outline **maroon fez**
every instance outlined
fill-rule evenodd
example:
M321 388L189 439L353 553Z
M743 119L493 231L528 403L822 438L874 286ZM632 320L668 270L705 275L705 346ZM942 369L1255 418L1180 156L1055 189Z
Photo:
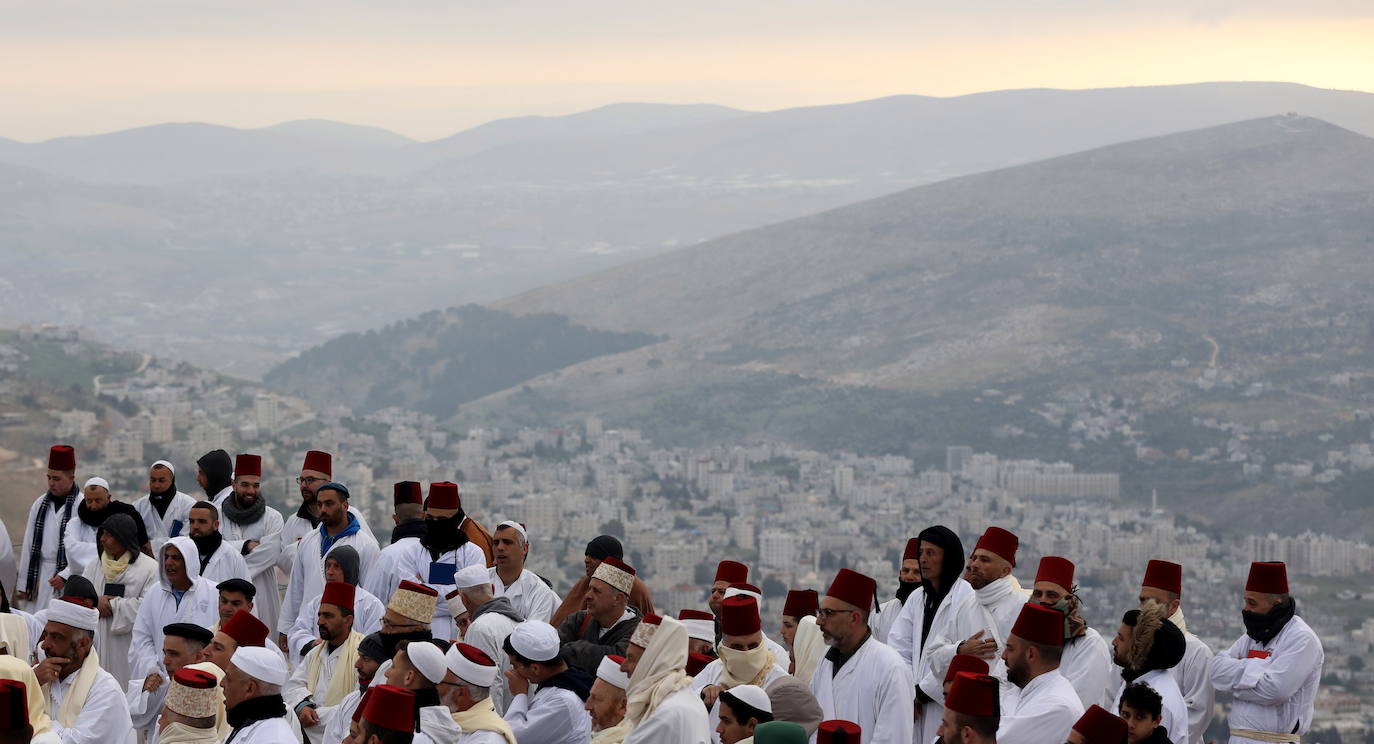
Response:
M909 538L904 549L902 561L918 559L919 552L920 538Z
M62 472L73 471L76 469L76 460L74 448L69 445L55 445L51 447L48 462L48 469Z
M1289 589L1285 562L1252 562L1250 568L1245 590L1249 591L1272 594L1287 594Z
M719 582L723 581L730 584L748 582L749 569L745 564L734 561L727 560L719 562L716 572L714 582Z
M252 454L239 454L235 456L234 471L234 477L249 476L261 477L262 473L262 460L261 456Z
M1019 542L1017 536L1009 531L995 526L989 526L975 544L975 549L983 549L993 553L1006 560L1014 566L1016 565L1016 554Z
M846 568L841 568L827 590L826 595L853 605L866 612L871 612L876 591L876 583L872 578Z
M1128 731L1128 724L1121 718L1111 713L1098 705L1094 704L1088 708L1082 716L1072 725L1072 730L1078 732L1085 740L1087 744L1120 744L1125 741Z
M369 686L370 693L363 707L362 720L379 727L393 731L406 732L414 732L416 717L416 696L411 690L385 684Z
M424 507L432 509L461 509L461 504L459 490L457 484L450 482L435 482L430 485L428 500Z
M969 654L956 654L951 661L944 677L943 682L950 682L960 673L967 673L985 675L989 673L990 669L987 661Z
M797 618L817 615L819 607L819 596L815 589L789 590L782 615Z
M721 607L720 627L722 635L739 636L746 636L761 631L761 622L757 602L752 596L736 595L723 600Z
M1034 602L1029 602L1023 605L1010 633L1030 643L1052 646L1063 646L1064 637L1064 614L1059 611Z
M356 589L354 585L343 582L331 582L326 583L320 600L321 604L331 604L351 612L353 611L356 594Z
M1068 591L1072 591L1075 569L1074 564L1067 559L1056 556L1046 556L1041 558L1035 578L1035 582L1043 581L1055 584Z
M393 491L393 505L398 507L404 504L416 504L418 505L423 503L423 496L421 483L413 481L402 481L394 484Z
M26 685L22 681L7 679L0 679L0 730L8 730L13 731L29 725L27 695Z
M301 470L310 470L320 472L332 477L332 457L329 453L313 450L306 452L303 465Z
M269 630L263 622L246 610L239 609L223 625L220 630L235 641L240 646L264 646Z
M1180 564L1161 560L1149 560L1141 585L1181 595L1183 568Z
M855 723L843 720L829 720L819 723L816 734L816 744L860 744L862 728Z
M702 671L707 666L715 660L711 657L700 653L690 653L685 666L685 671L688 676L694 677Z
M680 609L677 619L680 621L691 620L700 620L715 621L715 616L707 611L692 609Z
M986 674L976 674L968 672L961 672L955 676L945 700L945 707L965 715L980 717L991 717L999 714L999 684L996 679Z

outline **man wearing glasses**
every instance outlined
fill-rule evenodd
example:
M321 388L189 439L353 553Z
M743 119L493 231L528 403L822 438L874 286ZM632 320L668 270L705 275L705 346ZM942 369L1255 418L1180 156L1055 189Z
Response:
M320 511L317 498L318 490L332 479L332 454L323 451L311 450L306 453L301 471L296 479L302 500L298 510L286 517L282 532L282 550L276 566L289 576L296 555L298 542L311 531L318 529L320 522ZM372 531L360 512L350 506L349 510L357 519L363 531L372 536ZM379 596L384 602L389 598Z

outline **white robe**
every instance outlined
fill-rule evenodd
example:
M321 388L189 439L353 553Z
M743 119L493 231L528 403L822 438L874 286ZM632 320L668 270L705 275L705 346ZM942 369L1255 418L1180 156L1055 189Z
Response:
M189 525L189 510L197 500L182 492L176 491L164 515L160 516L147 494L134 501L134 508L142 518L154 556L158 554L162 546L169 538L188 534Z
M341 744L343 738L348 735L352 716L361 700L361 690L355 689L336 706L322 707L316 711L320 714L324 731L320 740L322 744Z
M720 679L724 672L723 662L719 659L715 659L693 678L691 689L699 694L707 686L718 684ZM760 687L766 689L779 679L789 676L786 667L781 665L779 658L775 655L775 663L769 670ZM720 738L716 730L719 720L720 704L718 700L710 710L708 716L708 728L711 733L711 739L714 744L720 744Z
M508 708L512 697L504 673L511 668L510 656L504 652L504 641L513 632L517 625L516 621L502 614L490 611L481 613L471 623L462 641L480 649L495 661L498 669L496 680L490 688L490 695L494 708L499 715L503 715Z
M634 727L623 740L623 744L658 744L671 741L675 744L706 744L711 741L712 734L708 724L708 718L699 696L691 687L684 687L665 698L662 703Z
M1071 683L1055 669L1035 677L1023 688L1010 710L1003 712L996 737L998 744L1040 744L1065 741L1072 726L1083 714L1085 709Z
M17 570L16 558L13 549L13 544L3 520L0 520L0 585L3 585L5 596L9 597L13 603L16 584Z
M1205 733L1214 715L1215 692L1210 677L1210 665L1214 652L1198 637L1185 631L1186 650L1183 660L1170 671L1183 695L1188 710L1189 726L1189 739L1192 744L1203 744ZM1180 616L1177 612L1170 620Z
M289 513L282 512L283 519L282 540L282 552L278 562L278 568L289 577L297 554L299 542L313 530L318 530L309 521L299 516L293 511ZM375 538L362 513L354 507L350 505L349 512L354 515L362 526L362 531Z
M1211 662L1211 680L1216 690L1231 693L1233 700L1228 722L1230 730L1244 729L1281 733L1305 734L1311 726L1315 700L1324 662L1324 650L1319 638L1301 617L1295 615L1271 642L1263 645L1246 635L1241 636L1226 652L1216 655ZM1248 744L1253 740L1231 735L1232 744ZM1258 657L1268 653L1267 658L1248 658L1253 651Z
M523 693L515 695L503 718L509 723L518 741L534 744L588 744L591 737L591 719L584 709L582 700L573 692L559 688L540 688L529 694ZM702 707L698 698L697 707Z
M1008 575L985 586L954 607L954 615L937 636L933 627L926 648L930 661L930 670L942 684L944 675L957 651L958 645L979 631L983 633L981 640L993 640L997 641L996 658L989 661L993 677L1005 678L1005 665L1001 659L1010 630L1028 597L1020 588L1012 576Z
M323 708L323 695L328 690L335 674L344 674L356 678L355 668L340 669L338 663L343 649L342 645L331 652L322 644L316 646L295 668L287 683L283 686L282 693L289 715L295 715L295 708L307 698L312 698L317 705L317 715ZM310 743L318 744L322 739L328 723L323 714L320 714L320 723L308 729L301 728ZM309 668L311 661L311 655L323 654L317 684L312 688L309 684ZM328 713L332 716L336 711L329 708Z
M469 566L486 566L485 555L481 548L471 542L465 543L456 550L447 552L440 556L438 561L432 561L430 551L417 540L404 549L397 552L393 571L398 580L407 580L427 585L436 590L439 598L431 625L433 637L447 640L456 636L456 631L445 596L454 590L454 584L441 584L428 581L431 562L455 566L455 573ZM454 602L460 601L455 597Z
M226 539L215 551L206 564L201 573L202 577L213 584L217 585L226 580L234 578L250 580L250 574L243 556L239 555L236 547Z
M52 721L52 731L65 744L123 744L132 737L133 729L123 689L108 672L101 669L89 690L84 703L72 727L63 727L56 718L62 703L79 676L79 671L71 673L65 680L56 680L48 686L48 713Z
M295 664L302 658L301 649L311 641L319 639L318 624L318 614L321 596L313 596L302 609L288 635L288 651L290 660ZM354 609L354 630L365 636L380 630L382 618L385 612L385 605L370 593L358 587L355 592Z
M158 570L153 558L139 553L136 559L126 567L124 571L112 581L107 582L100 561L87 568L83 575L93 584L97 595L104 596L107 583L124 584L124 597L110 597L111 617L99 619L95 640L102 668L109 672L121 687L127 685L130 677L130 650L134 625L143 596L158 581Z
M307 597L319 596L324 590L324 558L320 530L315 528L300 539L292 565L290 577L277 628L282 633L289 633ZM358 552L360 560L360 585L365 583L380 551L374 538L360 525L359 532L337 539L330 547L349 545Z
M1058 670L1073 686L1085 708L1095 704L1113 710L1117 709L1104 705L1108 700L1107 690L1114 684L1113 680L1118 670L1112 662L1112 654L1108 644L1095 629L1089 627L1083 635L1066 643Z
M935 738L943 712L943 685L944 669L939 670L938 675L931 668L929 649L952 620L959 605L973 597L973 589L964 579L957 579L937 608L924 642L920 642L925 613L925 587L917 588L908 598L889 629L887 644L911 664L911 672L917 685L932 701L922 704L920 719L915 723L917 744L927 744Z
M1167 730L1169 740L1174 744L1186 744L1190 738L1188 712L1182 694L1169 670L1152 670L1136 679L1135 683L1144 684L1160 695L1162 702L1162 717L1161 724ZM1126 686L1123 679L1117 676L1118 689L1109 706L1105 706L1110 710L1120 711L1120 698Z
M400 579L396 571L396 563L400 555L419 544L419 539L415 537L405 537L387 546L381 548L378 558L367 583L362 587L387 604L399 583Z
M451 713L445 705L426 706L419 709L419 724L420 732L428 737L437 744L453 744L458 741L461 734L461 729L452 717Z
M559 596L535 574L527 569L523 569L517 580L507 587L502 582L494 566L489 571L495 590L495 597L507 597L515 610L528 620L538 620L546 623L550 621L560 602ZM485 565L485 554L480 561ZM477 547L477 552L481 553L481 549Z
M25 608L31 613L43 610L57 593L46 583L58 573L56 563L59 542L64 535L61 525L63 511L48 508L41 540L40 564L32 597L26 603ZM31 556L33 532L40 507L46 507L48 502L46 493L33 502L28 513L22 549L17 558L16 590L23 590L26 585ZM78 493L73 497L70 505L71 513L68 525L79 521L77 506L83 497ZM69 554L68 565L62 577L67 579L72 573Z
M899 653L870 637L836 673L831 659L822 657L810 682L810 688L823 712L823 719L840 719L854 722L862 728L861 744L910 744L914 735L913 716L914 683L910 665Z
M254 600L254 613L267 627L275 632L280 623L281 601L281 588L276 569L282 553L283 518L277 510L267 507L259 520L251 524L239 525L226 517L221 516L221 531L227 544L231 544L241 555L244 543L254 540L260 544L243 557L256 592Z
M869 615L869 624L873 637L886 644L892 627L903 610L904 605L899 599L894 598L879 605L879 611Z
M290 726L284 718L273 718L258 721L235 731L227 741L232 741L232 744L294 744L300 741L299 736L293 732Z

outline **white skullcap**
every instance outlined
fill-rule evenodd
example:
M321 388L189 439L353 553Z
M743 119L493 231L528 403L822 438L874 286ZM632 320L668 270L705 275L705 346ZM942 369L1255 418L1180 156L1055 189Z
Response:
M496 680L498 669L494 661L478 648L465 643L458 643L451 646L446 656L448 670L467 683L481 687L490 687Z
M87 480L83 486L83 491L92 486L99 486L108 491L110 490L108 482L104 479L100 477L92 477Z
M167 469L175 476L176 472L174 465L166 460L158 460L151 465L149 469L159 466L165 467Z
M534 620L528 620L517 625L509 638L510 645L520 656L535 662L549 662L558 657L561 645L558 633L552 626L545 622Z
M285 684L289 677L287 665L281 653L277 649L258 646L240 646L231 657L231 664L245 674L264 683L279 686Z
M720 693L747 705L757 710L772 714L772 703L766 692L760 687L753 685L738 685Z
M520 533L522 537L522 539L528 542L528 536L526 528L523 524L512 520L506 520L497 525L496 530L508 527L513 529Z
M715 629L715 624L712 620L694 619L680 619L680 621L687 631L689 638L708 642L714 645L716 640Z
M48 620L91 632L96 632L99 619L99 612L93 608L89 608L64 598L60 598L50 602L48 608Z
M463 589L492 584L491 570L483 565L470 565L457 572L454 577L454 586L458 589Z
M609 655L602 658L595 675L608 684L621 690L625 690L629 683L629 675L625 674L620 668L623 657Z
M726 588L724 598L727 598L740 595L754 598L758 602L762 603L762 598L761 594L748 590L735 587Z
M433 683L437 684L443 680L447 670L447 664L444 653L434 644L427 641L416 641L407 645L405 652L412 666L426 679Z

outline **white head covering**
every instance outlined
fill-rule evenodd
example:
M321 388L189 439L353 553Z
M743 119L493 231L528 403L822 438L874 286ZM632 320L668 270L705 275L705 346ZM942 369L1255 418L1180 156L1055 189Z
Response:
M512 648L524 658L540 663L552 661L558 656L561 646L558 632L550 624L537 620L528 620L519 624L511 634L509 640Z
M623 691L628 687L630 677L620 670L620 664L611 655L602 658L596 673L596 677Z
M760 687L753 685L737 685L721 693L729 696L757 710L772 714L772 704L767 692Z
M708 642L714 645L716 641L715 628L715 623L711 620L699 619L687 619L685 620L680 620L688 632L689 638Z
M482 565L469 565L457 572L454 577L454 586L458 589L463 589L492 584L490 569Z
M736 587L731 587L726 589L723 598L727 598L740 595L754 598L757 602L762 603L762 597L759 593Z
M104 478L98 477L92 477L87 480L83 486L83 491L92 486L99 486L103 488L108 492L110 490L108 482Z
M174 465L170 462L166 460L157 460L149 467L150 471L153 467L162 466L166 468L175 476L176 472Z
M50 602L48 608L48 620L91 632L95 632L97 628L99 619L98 611L62 598Z
M486 655L474 646L462 643L452 645L446 655L447 668L463 681L481 687L490 687L496 680L498 669L494 662L490 665L478 661L466 655L461 647Z
M798 679L807 680L811 679L820 660L826 651L823 635L818 626L814 616L805 616L799 621L793 644L794 674Z
M264 683L279 686L285 684L289 676L286 663L280 652L275 649L258 646L240 646L234 653L231 659L231 664L247 675Z
M635 726L654 711L668 696L692 684L692 679L686 675L684 669L688 656L688 638L686 630L675 618L663 617L638 662L627 686L627 711L625 719Z
M424 678L433 683L437 684L443 680L447 670L447 664L444 653L434 644L427 641L416 641L407 645L405 651L411 664Z
M512 520L506 520L497 525L496 530L508 527L513 529L519 532L525 542L528 542L528 536L526 528L523 524Z

